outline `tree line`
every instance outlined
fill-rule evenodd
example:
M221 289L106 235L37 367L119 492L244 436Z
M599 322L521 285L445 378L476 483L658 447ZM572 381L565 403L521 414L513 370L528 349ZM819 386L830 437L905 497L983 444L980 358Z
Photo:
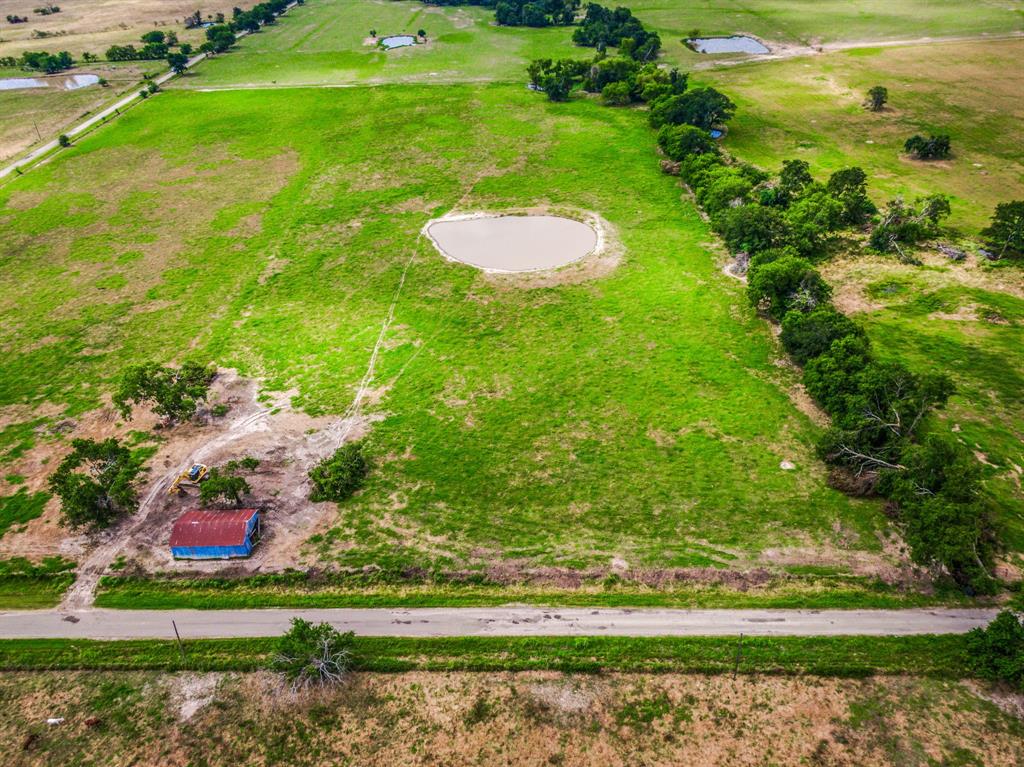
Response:
M731 99L712 88L688 88L688 77L619 53L615 58L600 52L592 61L537 59L527 69L532 84L554 101L566 101L574 90L599 94L610 107L646 102L648 118L666 159L662 167L682 178L731 252L747 260L748 301L781 328L781 343L803 370L803 385L833 420L818 444L818 455L833 468L831 484L853 494L886 498L886 511L901 529L915 563L947 574L965 591L990 594L999 586L993 574L995 557L1000 548L1000 527L993 504L983 488L980 467L969 449L940 428L934 415L956 390L947 375L912 371L888 353L875 349L862 328L832 305L831 288L813 265L830 256L845 230L870 230L869 247L906 257L908 248L937 235L951 207L944 195L929 195L910 202L896 197L880 212L867 194L867 174L858 166L838 170L823 182L815 179L804 160L786 160L777 176L724 155L710 135L710 128L723 127L736 111ZM1024 201L999 205L992 225L981 234L1004 255L1020 255L1024 242Z

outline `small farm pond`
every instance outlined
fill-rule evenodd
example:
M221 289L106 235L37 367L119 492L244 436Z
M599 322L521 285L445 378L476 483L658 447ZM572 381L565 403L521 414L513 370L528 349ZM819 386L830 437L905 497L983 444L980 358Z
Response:
M99 83L99 76L91 74L81 74L61 77L37 78L6 78L0 79L0 91L51 87L66 90L75 90Z
M692 38L686 41L697 52L706 54L729 53L763 54L770 53L770 49L756 39L746 36L732 36L726 37Z
M408 46L416 44L416 37L409 35L383 37L380 42L388 50L395 48Z
M433 243L447 258L489 271L504 272L525 272L556 268L580 260L594 251L599 243L598 233L592 226L569 218L546 215L475 215L434 221L427 225L426 232Z

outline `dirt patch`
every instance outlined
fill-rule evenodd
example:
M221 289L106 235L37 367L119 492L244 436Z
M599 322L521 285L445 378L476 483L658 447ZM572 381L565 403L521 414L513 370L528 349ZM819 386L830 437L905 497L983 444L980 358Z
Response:
M786 390L787 396L800 412L804 413L815 424L822 427L827 427L830 423L830 418L826 412L820 408L806 390L803 384L795 384Z
M215 673L200 674L194 673L187 673L168 677L164 681L169 685L171 696L171 707L177 709L177 717L179 722L185 722L191 719L200 711L213 701L217 687L223 675Z
M252 488L251 496L263 510L263 538L251 557L231 566L238 571L275 570L304 564L300 549L315 527L334 512L333 504L309 502L308 470L344 442L364 436L373 417L312 417L291 408L292 392L278 393L261 402L257 382L239 377L232 371L221 371L211 392L211 402L229 406L227 416L218 420L205 411L196 422L165 431L166 440L150 463L153 477L141 488L140 512L124 524L102 534L87 560L81 564L79 579L68 595L69 604L89 586L89 573L101 573L118 554L147 571L184 572L208 572L223 569L224 562L177 562L170 556L169 539L172 523L183 511L196 505L194 494L183 498L166 494L176 476L195 461L215 466L250 455L259 460L260 465L247 479Z

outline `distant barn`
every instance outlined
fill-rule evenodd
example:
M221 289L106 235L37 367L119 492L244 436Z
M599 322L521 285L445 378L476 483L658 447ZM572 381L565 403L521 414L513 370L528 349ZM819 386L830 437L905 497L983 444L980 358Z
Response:
M173 556L177 559L220 559L245 557L249 556L260 535L260 520L258 511L254 509L218 511L190 510L177 520L171 534L170 545Z

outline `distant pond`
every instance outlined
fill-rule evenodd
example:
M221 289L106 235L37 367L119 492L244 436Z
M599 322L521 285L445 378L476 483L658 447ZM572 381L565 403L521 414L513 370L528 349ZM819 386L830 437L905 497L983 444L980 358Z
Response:
M0 91L41 88L59 88L63 90L75 90L97 84L100 78L93 74L81 74L61 77L31 78L6 78L0 79Z
M379 42L388 50L395 48L413 45L416 44L417 38L410 35L400 35L396 36L383 37Z
M770 52L769 48L754 38L747 36L732 36L726 37L691 38L686 41L689 46L698 52L707 54L728 53L764 54Z

